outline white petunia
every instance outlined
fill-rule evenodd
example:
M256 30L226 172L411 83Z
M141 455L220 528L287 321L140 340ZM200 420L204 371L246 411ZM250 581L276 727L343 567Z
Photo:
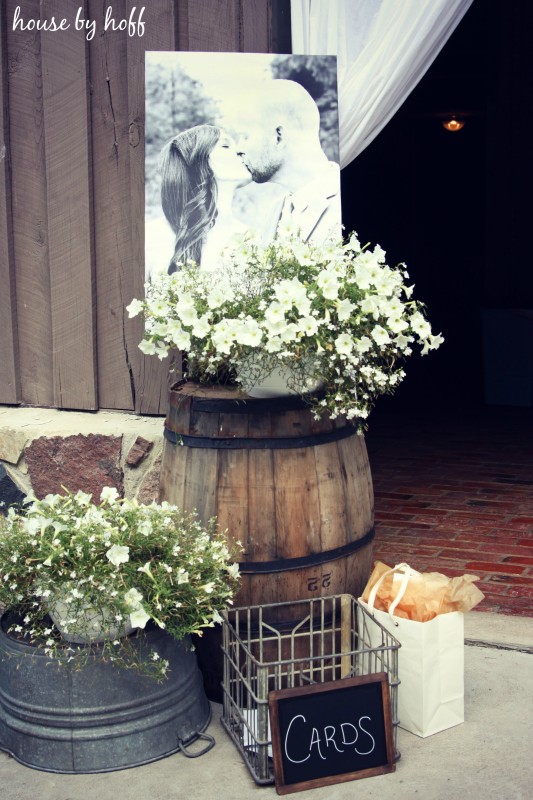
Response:
M426 341L425 341L423 349L421 351L421 355L425 355L431 350L436 349L445 341L441 334L433 335L430 334Z
M342 334L336 338L335 343L335 348L339 353L348 355L352 352L353 346L353 341L351 336L347 334Z
M210 327L208 319L208 314L204 314L204 315L196 319L193 325L192 330L193 336L200 338L206 337L209 333Z
M129 546L122 546L114 544L107 550L106 555L108 559L114 566L118 566L122 563L125 563L129 561Z
M249 316L239 325L236 334L236 341L240 344L253 347L257 346L262 341L262 331L256 320Z
M168 335L171 339L174 345L179 349L188 350L190 347L191 342L189 333L184 330L180 322L176 320L171 320L167 327Z
M269 353L275 353L280 351L283 345L282 339L278 336L273 336L268 339L265 345L265 351Z
M298 331L307 336L313 336L317 332L318 328L318 322L314 317L310 316L306 316L299 319L298 324Z
M275 287L274 292L277 300L285 310L290 310L294 304L299 308L302 313L307 311L310 305L307 295L306 287L301 283L296 276L290 280L286 279L280 281Z
M415 312L411 317L410 321L411 327L421 338L425 338L431 335L431 327L429 323L420 312Z
M116 488L107 486L102 489L100 497L101 501L108 501L109 503L113 503L119 498L119 494Z
M133 318L137 316L142 310L143 306L142 302L137 299L133 299L132 301L126 308L129 318Z
M132 608L136 609L141 603L143 596L136 588L132 588L127 592L125 593L124 598L126 604Z
M282 304L277 301L273 301L270 305L265 312L265 320L271 325L278 325L285 322L285 309Z
M376 325L372 331L371 335L374 340L378 345L382 345L387 343L391 341L389 334L386 329L379 325Z
M160 317L167 318L170 312L170 308L166 302L160 299L149 299L147 302L148 309L151 314L155 317Z
M233 298L233 292L228 287L223 284L217 284L209 292L207 296L207 302L210 309L215 309L220 307L227 301L231 301Z
M228 572L232 578L238 578L240 574L240 570L239 565L236 561L227 567Z
M155 343L147 340L142 339L138 346L141 351L146 355L156 355L157 349Z
M211 339L214 347L218 352L226 355L230 354L232 345L235 341L238 328L238 321L223 319L213 327L213 331Z
M324 298L334 300L338 299L339 287L340 289L339 282L337 275L331 270L322 270L317 277L317 283L322 292Z
M409 327L409 324L405 318L400 316L389 318L387 322L388 326L393 333L399 333Z
M336 305L337 309L337 314L339 321L343 322L348 320L355 307L353 303L349 299L345 298L345 299L337 301Z
M129 614L132 627L142 628L144 629L146 625L150 618L150 615L146 613L144 609L141 607Z
M281 341L285 344L290 344L293 342L298 340L299 336L299 332L298 327L296 323L288 323L280 334Z

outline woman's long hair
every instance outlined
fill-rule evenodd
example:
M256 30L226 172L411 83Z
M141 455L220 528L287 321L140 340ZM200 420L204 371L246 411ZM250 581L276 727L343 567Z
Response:
M176 135L164 148L161 155L161 199L163 211L176 237L174 254L168 269L169 274L177 271L179 262L190 259L200 265L203 242L206 234L214 224L217 212L217 187L215 178L209 162L209 156L221 134L220 128L209 125L199 125Z

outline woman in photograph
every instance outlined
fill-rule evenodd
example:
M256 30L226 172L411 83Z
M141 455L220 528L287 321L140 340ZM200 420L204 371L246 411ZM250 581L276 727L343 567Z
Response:
M238 154L235 142L228 134L218 127L210 125L199 125L176 135L165 147L161 156L161 201L164 214L175 236L174 251L168 269L169 275L178 270L180 264L191 259L202 269L211 270L216 269L218 256L236 235L245 233L246 226L238 220L233 211L234 190L251 182L251 175Z

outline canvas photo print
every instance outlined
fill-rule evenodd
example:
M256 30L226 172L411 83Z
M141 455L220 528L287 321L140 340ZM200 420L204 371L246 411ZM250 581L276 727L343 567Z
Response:
M172 273L190 259L202 269L215 270L220 253L250 231L264 244L272 240L281 226L291 225L305 241L323 241L332 231L341 234L341 218L336 57L326 56L180 52L146 52L145 207L145 272L147 280L159 272Z

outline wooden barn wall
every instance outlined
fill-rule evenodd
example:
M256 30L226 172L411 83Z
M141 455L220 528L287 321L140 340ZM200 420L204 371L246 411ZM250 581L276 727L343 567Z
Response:
M130 0L24 0L3 0L0 6L0 108L0 370L0 403L45 406L69 409L119 409L159 415L166 412L169 364L143 355L137 346L143 332L140 319L128 320L125 305L143 292L144 270L144 55L146 50L176 50L272 52L271 22L274 0L152 0L143 4ZM24 20L70 20L70 29L60 31L12 30L16 6L22 6ZM143 7L144 35L103 28L106 10L111 4L113 19L137 19ZM80 7L86 20L96 20L96 34L88 41L84 30L75 31L74 17Z

